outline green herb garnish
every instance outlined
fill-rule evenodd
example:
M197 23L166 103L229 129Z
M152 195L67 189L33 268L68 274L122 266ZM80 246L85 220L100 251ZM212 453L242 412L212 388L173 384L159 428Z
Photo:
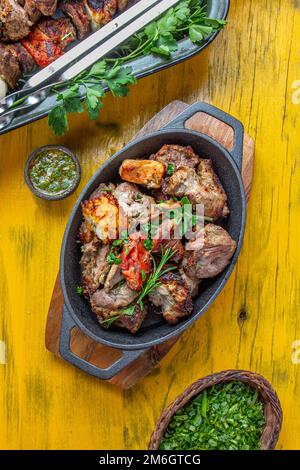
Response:
M128 85L137 83L131 67L125 66L126 63L138 58L152 53L168 60L174 51L178 50L178 42L187 36L195 44L200 44L213 33L222 29L226 23L225 21L207 17L207 8L205 2L200 0L182 0L179 4L169 10L157 20L152 22L139 32L135 34L115 51L111 56L93 65L91 69L83 72L73 79L60 85L56 85L52 90L56 95L57 106L53 108L49 114L48 121L49 125L57 135L63 135L69 128L68 113L81 113L86 109L90 118L97 119L103 106L102 102L106 88L116 96L122 97L128 95Z
M83 295L84 291L82 286L77 286L76 289L76 293L79 295Z
M220 384L205 390L186 406L178 411L173 417L160 446L160 450L260 450L260 440L265 424L263 405L259 399L257 391L240 382L233 381L225 384Z
M121 258L112 251L108 254L107 258L107 262L110 264L114 264L118 265L121 264Z
M166 172L168 176L172 176L174 173L175 169L174 164L168 163L167 168L167 172Z
M153 247L153 242L152 240L148 238L149 239L147 239L143 241L143 245L146 250L151 251Z

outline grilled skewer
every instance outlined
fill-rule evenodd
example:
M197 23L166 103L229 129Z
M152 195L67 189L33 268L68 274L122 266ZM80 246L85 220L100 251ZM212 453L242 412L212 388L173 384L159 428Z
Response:
M62 55L66 46L76 39L76 30L79 40L88 34L90 29L98 29L113 18L116 13L123 10L127 5L128 0L69 0L60 4L61 10L70 18L48 19L40 21L30 32L29 28L34 21L33 14L27 13L35 9L44 15L52 14L57 4L57 0L24 0L23 8L13 0L0 0L0 19L2 23L0 37L4 39L21 39L21 43L16 43L7 45L0 42L1 51L0 58L0 100L4 97L9 89L14 89L20 77L22 72L29 72L33 70L34 66L45 67ZM16 25L16 17L24 22L18 24L13 30L7 20L7 11L12 18L12 12L16 12L13 17ZM35 15L36 20L41 15ZM2 2L6 9L2 8Z

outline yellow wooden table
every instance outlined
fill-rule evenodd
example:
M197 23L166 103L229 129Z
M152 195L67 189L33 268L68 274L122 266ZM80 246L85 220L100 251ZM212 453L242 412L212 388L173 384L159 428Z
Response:
M140 80L126 99L106 98L105 108L99 122L89 122L84 114L71 119L72 130L62 139L52 136L45 119L0 137L1 164L0 169L0 271L0 340L6 343L6 365L0 365L0 449L140 449L146 447L155 422L164 407L195 379L226 368L244 368L259 372L272 382L279 395L283 407L284 421L278 449L300 449L300 366L291 345L300 338L299 310L300 306L300 153L298 92L300 76L300 2L295 0L232 0L229 25L208 50L191 60L159 74ZM176 98L189 102L205 100L231 113L244 122L246 131L256 139L254 184L248 211L245 241L238 265L225 289L207 313L188 331L156 370L132 390L124 392L88 376L47 352L44 345L44 331L47 311L58 268L61 239L70 210L82 187L103 161L128 142L145 122L165 105ZM62 143L76 152L82 164L83 178L77 193L65 201L50 203L34 198L23 181L23 170L27 156L36 147L48 143Z

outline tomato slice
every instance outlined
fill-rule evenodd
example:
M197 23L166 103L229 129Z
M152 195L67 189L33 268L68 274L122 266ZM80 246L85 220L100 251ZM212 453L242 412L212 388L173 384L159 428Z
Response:
M144 247L143 242L146 239L140 234L131 234L128 241L123 245L121 263L121 267L123 275L127 282L128 287L132 289L132 290L141 291L144 283L147 279L151 270L151 256L149 251Z

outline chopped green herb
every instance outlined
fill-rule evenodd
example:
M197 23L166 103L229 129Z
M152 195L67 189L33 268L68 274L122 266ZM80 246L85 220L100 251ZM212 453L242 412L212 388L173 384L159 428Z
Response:
M174 164L169 163L167 167L167 174L168 176L172 176L174 173L175 169Z
M107 262L110 264L114 264L119 265L121 262L121 258L113 252L112 251L108 254L107 258Z
M112 244L115 247L122 247L125 241L125 239L116 239L118 240L114 240Z
M146 250L151 251L153 247L153 242L152 240L148 238L149 239L147 239L143 241L143 245Z
M260 440L265 424L263 404L259 399L258 392L241 382L232 381L228 383L216 385L202 392L187 405L179 410L172 418L160 446L160 450L260 450Z
M76 289L76 293L79 295L83 295L84 291L82 286L77 286Z

